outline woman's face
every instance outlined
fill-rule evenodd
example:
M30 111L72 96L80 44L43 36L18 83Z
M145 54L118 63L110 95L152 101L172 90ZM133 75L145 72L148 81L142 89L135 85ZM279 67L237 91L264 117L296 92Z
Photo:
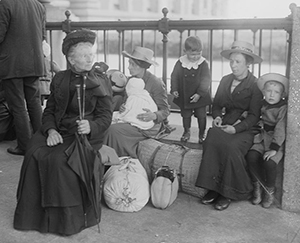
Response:
M135 77L142 78L144 74L145 70L145 69L136 64L130 57L129 62L129 64L128 69L130 73L130 75Z
M230 56L229 61L230 59L230 65L232 72L235 76L238 79L242 79L246 77L248 73L248 65L246 61L246 59L244 55L240 53L232 53Z
M81 72L89 71L92 69L94 57L94 53L92 48L92 44L90 43L77 43L79 44L75 46L73 50L70 51L68 59L70 63L75 69L76 71Z

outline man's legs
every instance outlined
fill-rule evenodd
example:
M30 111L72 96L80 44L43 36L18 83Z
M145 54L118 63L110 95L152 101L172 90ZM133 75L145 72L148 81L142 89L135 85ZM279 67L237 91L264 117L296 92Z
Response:
M24 88L25 87L23 79L18 78L12 79L3 80L3 85L5 92L7 102L13 116L15 125L17 140L17 148L20 150L17 152L25 152L27 143L31 137L31 128L27 110L25 103L25 99ZM36 90L33 88L31 92L27 91L26 95L29 99L30 94L34 94L33 90ZM29 105L31 110L34 108L32 100ZM33 119L40 120L40 118L34 118L32 114ZM38 103L40 107L40 102L38 99ZM38 108L37 115L39 112L39 108ZM27 87L30 84L26 84ZM26 87L26 90L30 89ZM35 126L39 126L36 123ZM10 152L13 149L9 149ZM33 114L35 113L33 110ZM37 123L39 122L34 122Z
M27 77L29 78L24 78L24 92L28 113L32 127L34 133L41 127L42 121L42 107L40 101L40 97L39 84L40 80L36 77Z

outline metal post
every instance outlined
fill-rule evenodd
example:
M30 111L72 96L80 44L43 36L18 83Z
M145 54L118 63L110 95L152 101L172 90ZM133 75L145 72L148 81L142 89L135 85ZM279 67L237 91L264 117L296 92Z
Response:
M158 29L163 35L163 40L162 38L163 46L163 61L162 78L164 83L167 84L167 67L168 49L167 51L168 45L167 47L168 40L168 36L167 36L170 31L169 28L169 19L167 18L168 10L167 8L164 8L163 7L162 12L164 16L158 23Z

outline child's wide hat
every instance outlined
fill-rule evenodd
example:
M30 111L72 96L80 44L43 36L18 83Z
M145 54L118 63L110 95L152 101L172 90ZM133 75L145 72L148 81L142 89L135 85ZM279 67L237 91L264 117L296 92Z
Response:
M284 87L284 96L287 96L288 92L289 86L288 78L281 74L275 73L268 73L263 75L258 79L257 83L258 87L261 91L263 91L265 83L269 81L273 81L281 83Z
M152 65L157 66L158 66L158 63L153 60L154 53L151 49L143 47L138 46L133 50L134 51L130 54L125 51L122 52L123 56L130 58L135 59L146 62Z
M224 50L220 53L224 58L229 59L231 54L234 53L241 53L249 56L253 58L253 64L260 63L264 60L259 56L254 53L254 45L245 41L234 41L230 49L226 50Z

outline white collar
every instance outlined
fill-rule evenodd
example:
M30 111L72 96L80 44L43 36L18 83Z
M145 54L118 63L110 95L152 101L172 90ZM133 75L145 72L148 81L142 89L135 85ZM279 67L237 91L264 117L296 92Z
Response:
M180 61L183 68L186 68L190 70L192 68L197 69L200 64L206 60L205 58L201 56L201 57L198 61L194 62L189 61L189 58L188 60L187 55L184 55L180 57L179 60Z

